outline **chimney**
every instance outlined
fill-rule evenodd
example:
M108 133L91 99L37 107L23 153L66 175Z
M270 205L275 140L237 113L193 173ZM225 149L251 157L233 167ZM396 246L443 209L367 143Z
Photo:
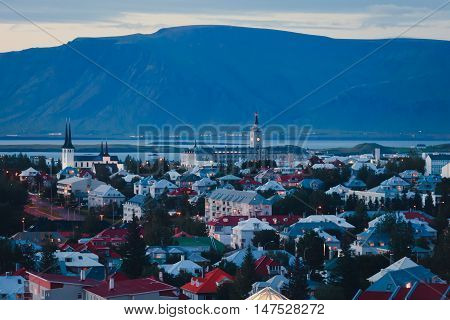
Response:
M159 279L159 281L163 282L164 280L163 273L161 270L158 275Z
M185 260L185 256L183 255L180 256L180 261L184 261Z
M113 290L114 288L115 283L114 285L114 279L115 278L111 277L109 279L109 290Z
M16 263L15 266L15 270L18 271L19 271L20 267L20 263Z
M86 271L83 269L81 269L80 272L80 280L83 281L86 279Z

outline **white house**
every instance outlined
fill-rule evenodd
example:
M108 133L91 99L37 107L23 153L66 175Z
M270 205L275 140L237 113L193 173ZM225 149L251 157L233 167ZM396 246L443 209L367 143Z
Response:
M149 187L149 190L150 194L153 198L157 197L161 195L166 191L169 192L174 190L177 189L177 186L169 181L164 179L163 179L156 182Z
M123 220L124 222L128 222L132 220L133 219L133 215L137 217L135 218L141 219L141 218L143 214L143 207L145 203L146 196L138 194L133 197L125 202L123 205Z
M116 189L109 185L101 185L89 193L88 198L88 208L97 207L103 207L112 204L119 206L125 201L125 196L120 192Z
M440 175L442 172L442 168L448 164L450 163L450 154L428 154L425 159L425 175Z
M197 181L192 184L192 189L198 193L199 194L201 194L207 191L212 187L216 186L217 183L209 178L205 177L200 180Z
M67 196L79 194L86 194L100 186L105 184L105 183L95 179L86 178L72 177L65 179L59 180L57 184L57 193L63 196Z
M35 170L35 169L31 167L23 171L19 174L19 177L20 181L24 181L30 178L32 178L36 177L39 173L39 171Z
M218 218L224 215L230 215L252 217L263 215L272 216L272 203L254 191L243 191L223 189L216 189L205 197L205 217L207 221L211 220L213 218Z
M269 225L269 223L260 220L256 218L250 218L247 220L238 222L238 225L232 228L232 232L231 247L236 249L240 248L244 248L252 244L252 239L254 238L255 232L266 230L275 231L275 229ZM262 246L265 244L261 244Z
M134 194L145 195L149 194L150 190L150 187L157 181L151 176L143 178L142 178L134 183Z
M176 276L182 272L188 273L194 275L198 275L196 276L202 275L203 271L203 268L199 265L193 262L194 261L186 260L184 259L184 255L181 255L181 260L178 262L174 264L163 264L159 266L167 273L173 276Z
M256 188L256 191L273 191L277 193L281 196L284 196L286 193L286 191L284 187L279 183L275 181L271 180L260 186Z
M450 162L448 163L442 167L441 172L442 179L443 178L450 178Z

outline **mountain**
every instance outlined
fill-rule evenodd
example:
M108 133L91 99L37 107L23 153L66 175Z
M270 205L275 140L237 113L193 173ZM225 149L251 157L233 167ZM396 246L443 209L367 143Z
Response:
M380 48L388 40L345 40L280 31L226 26L188 26L164 29L152 34L102 38L78 38L64 46L48 48L38 48L0 54L0 134L44 134L63 131L64 119L70 117L75 135L98 135L105 136L135 134L139 124L188 124L196 126L203 124L250 124L254 111L259 111L262 124L296 101L318 88L315 92L271 122L278 124L310 124L315 129L338 131L406 132L449 133L450 105L450 42L433 40L397 39ZM366 55L368 57L322 87L328 81Z

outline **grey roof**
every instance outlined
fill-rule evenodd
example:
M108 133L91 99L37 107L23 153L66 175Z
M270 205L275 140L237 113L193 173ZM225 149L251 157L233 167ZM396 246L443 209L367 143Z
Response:
M138 194L126 201L128 202L139 205L139 206L143 206L145 202L146 196Z
M263 197L254 191L243 191L223 189L217 189L212 191L208 197L209 198L215 200L227 201L234 202L250 204L255 205L259 204L263 204L270 205L271 203Z
M372 284L367 290L372 291L383 291L387 290L387 284L394 284L395 286L392 286L393 290L397 286L403 286L409 282L423 282L430 283L433 278L437 276L430 271L430 270L422 266L418 265L419 266L388 272L377 281Z

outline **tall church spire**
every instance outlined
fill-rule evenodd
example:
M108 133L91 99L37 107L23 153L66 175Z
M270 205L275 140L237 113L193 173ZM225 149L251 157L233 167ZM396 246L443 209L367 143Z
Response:
M67 149L74 149L74 147L72 143L71 132L71 130L70 119L67 121L66 119L65 135L64 146L63 144L62 148Z
M98 155L103 156L104 154L103 142L103 140L101 143L100 150L100 154Z
M255 112L254 117L255 117L254 124L256 126L258 126L259 125L258 112Z
M105 149L104 156L109 156L108 145L108 143L106 139L105 145Z

